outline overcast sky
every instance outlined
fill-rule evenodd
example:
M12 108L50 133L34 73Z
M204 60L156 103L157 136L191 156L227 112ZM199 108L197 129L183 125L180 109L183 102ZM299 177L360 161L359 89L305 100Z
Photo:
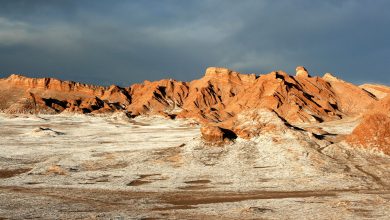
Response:
M313 75L322 75L326 72L330 72L343 79L355 83L372 82L390 84L390 1L386 0L263 0L127 0L70 0L66 1L22 0L0 0L0 77L5 77L12 73L18 73L33 77L50 77L103 85L116 84L124 86L139 82L169 78L187 81L201 77L208 66L221 66L245 73L265 73L275 70L283 70L294 75L296 65L305 65Z

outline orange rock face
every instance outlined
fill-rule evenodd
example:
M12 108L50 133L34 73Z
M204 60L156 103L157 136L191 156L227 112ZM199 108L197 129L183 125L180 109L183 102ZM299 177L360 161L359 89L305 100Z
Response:
M55 93L57 92L60 93L73 94L77 96L84 96L88 97L93 96L101 96L104 91L104 87L90 85L73 82L67 81L62 81L57 79L51 78L43 78L39 79L33 78L29 78L18 75L13 74L7 78L2 80L14 87L21 88L28 90L37 91L43 91L50 92L54 95L60 95Z
M359 87L369 92L374 95L379 99L382 99L386 97L390 94L390 87L382 85L372 84L364 84L360 86Z
M177 110L183 106L184 102L188 95L188 87L186 83L173 80L159 80L161 81L152 82L146 81L142 84L137 84L133 85L127 89L131 98L131 103L125 108L134 115L147 114L175 114Z
M335 102L337 105L338 110L342 112L346 115L358 115L365 112L370 109L370 106L376 102L377 98L370 93L363 89L357 86L339 79L335 77L328 73L323 76L324 80L329 83L335 98Z
M12 75L5 79L0 79L0 109L8 113L59 113L63 111L81 113L101 113L112 112L121 108L121 104L130 104L128 93L125 89L114 86L108 88L55 79L49 78L34 79L16 75Z
M40 113L53 114L56 112L55 109L51 108L46 104L45 100L38 96L31 93L26 93L17 101L9 106L5 111L6 113L13 114L35 114Z
M204 141L210 143L224 143L228 140L232 140L237 136L248 139L255 137L267 132L283 132L290 128L290 123L303 122L319 122L339 119L344 117L368 114L363 121L347 139L353 145L359 145L370 147L389 152L389 145L390 87L379 85L366 84L359 87L339 79L331 74L327 73L322 77L311 76L305 67L299 66L296 70L296 74L292 76L282 71L275 71L264 75L242 74L225 68L213 67L208 68L202 78L188 82L184 82L168 79L152 82L148 81L125 88L113 85L109 87L96 86L48 78L35 79L16 75L12 75L4 79L0 79L0 111L13 114L18 113L35 114L39 113L52 114L66 112L99 114L123 111L129 116L146 115L156 114L171 118L194 118L203 125L201 132Z
M372 114L367 114L363 119L361 123L353 130L352 134L347 137L347 142L354 146L367 148L370 149L376 149L382 151L386 154L390 155L390 116L387 114L377 113Z
M366 113L381 113L390 115L390 95L389 95L384 98L383 98L377 102L373 103L370 107L370 110Z
M339 119L345 116L357 115L365 112L378 102L378 98L373 93L354 85L338 79L330 74L326 74L322 77L312 77L304 67L297 67L295 76L291 76L281 70L262 75L248 74L242 74L225 68L211 67L206 70L204 77L190 82L181 82L173 80L163 80L152 82L146 81L141 84L136 84L126 88L115 86L106 87L96 86L48 78L36 79L15 75L0 80L0 110L8 112L18 112L19 109L29 113L47 112L58 113L65 111L70 112L99 114L120 111L124 111L129 115L135 116L143 114L157 114L172 118L194 118L203 123L219 123L233 121L239 119L238 115L247 110L260 109L269 109L279 117L291 123L298 122L305 122L326 121ZM32 101L33 106L22 101L26 99ZM39 99L33 99L25 94L31 94ZM247 134L248 138L254 134Z
M218 145L229 142L229 141L233 140L237 137L232 131L216 126L210 126L206 125L206 126L201 127L201 131L202 139L207 143L212 144L216 144Z

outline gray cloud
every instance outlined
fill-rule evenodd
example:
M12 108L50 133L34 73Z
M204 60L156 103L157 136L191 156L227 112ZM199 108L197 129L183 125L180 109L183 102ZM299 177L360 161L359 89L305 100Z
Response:
M184 1L176 0L154 1L42 1L16 1L0 1L0 77L4 77L11 73L20 73L36 77L46 76L98 84L112 84L127 85L145 80L155 80L163 78L175 78L181 80L189 80L201 77L206 66L223 66L244 72L264 73L281 69L292 73L297 65L306 65L314 74L321 75L326 72L332 72L344 79L355 83L374 82L390 84L390 74L387 68L390 50L388 25L390 21L390 16L386 11L390 6L390 2L384 0L372 1L355 0L337 1L312 1L308 0L286 1L262 1L248 0L244 1L214 0Z

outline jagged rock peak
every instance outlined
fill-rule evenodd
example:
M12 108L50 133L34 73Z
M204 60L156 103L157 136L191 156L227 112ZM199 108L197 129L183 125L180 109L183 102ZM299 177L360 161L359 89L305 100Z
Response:
M325 73L323 77L322 78L326 81L330 82L343 81L341 80L330 73Z
M208 67L205 72L205 76L208 77L214 77L224 75L228 74L227 75L236 73L237 75L237 73L229 69L221 67Z
M310 76L306 68L302 66L298 66L297 68L296 66L296 76L299 77L310 77Z
M205 72L204 78L207 79L235 79L239 80L243 82L248 82L256 80L257 76L254 74L244 74L231 70L227 68L219 67L208 67Z

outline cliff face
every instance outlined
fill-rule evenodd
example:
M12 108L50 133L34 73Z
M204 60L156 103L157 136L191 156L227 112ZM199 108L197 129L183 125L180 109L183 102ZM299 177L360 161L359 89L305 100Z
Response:
M304 67L298 67L295 77L282 71L278 71L258 76L254 74L241 74L225 68L210 67L206 71L203 78L189 82L181 82L173 80L163 80L152 82L147 81L124 88L116 86L105 87L89 85L49 78L36 79L15 75L0 80L1 91L0 108L7 112L60 112L64 111L86 113L100 113L118 111L125 111L134 116L142 114L158 114L171 117L188 118L195 118L201 122L222 122L234 117L243 110L264 108L273 110L282 118L290 122L301 122L326 121L341 118L346 115L355 115L365 111L382 97L386 87L382 86L380 95L376 96L374 92L368 92L367 86L362 88L338 79L330 74L326 74L322 77L312 77ZM19 103L23 100L32 100L31 105L26 109Z
M62 81L57 79L51 78L42 78L40 79L23 77L23 76L13 74L6 78L3 83L6 83L11 86L19 88L22 88L26 90L39 91L53 92L66 93L72 94L73 93L82 96L101 96L106 89L103 87L84 84L68 81Z

